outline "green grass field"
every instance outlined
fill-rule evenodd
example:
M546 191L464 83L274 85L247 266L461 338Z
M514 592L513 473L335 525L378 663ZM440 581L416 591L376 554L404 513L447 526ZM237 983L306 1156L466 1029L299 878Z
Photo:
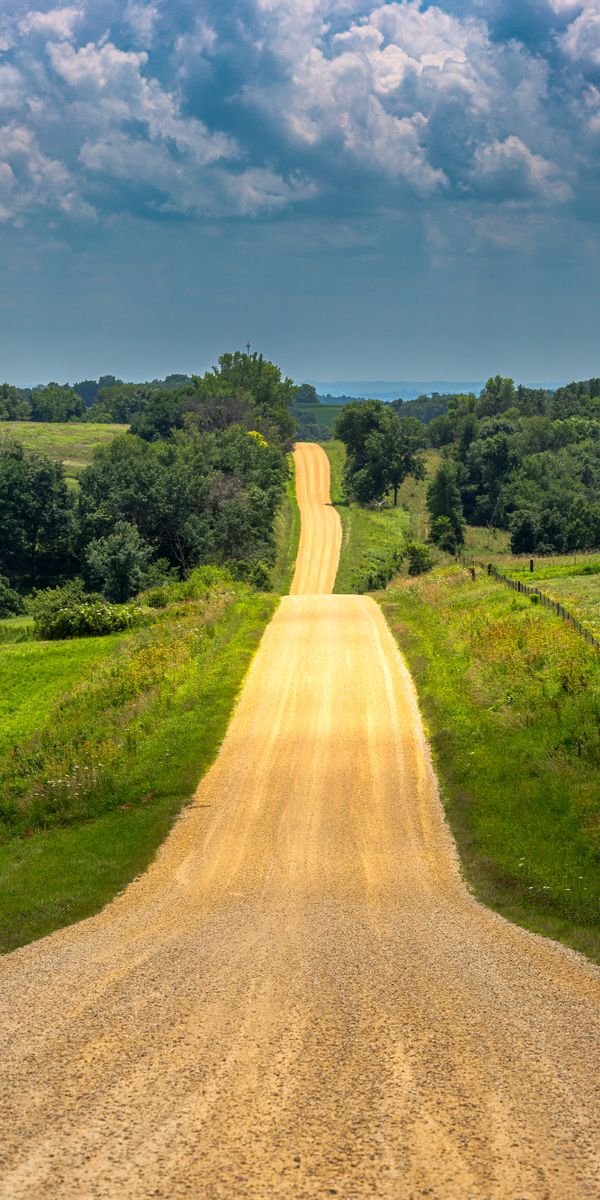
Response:
M59 642L45 642L29 641L19 644L1 646L0 651L0 757L42 727L51 718L54 704L59 697L86 676L93 666L112 654L122 638L113 636L104 638L90 638Z
M94 451L98 446L107 444L120 434L126 432L127 426L116 424L76 423L45 423L17 421L0 423L0 437L11 436L25 445L27 449L42 453L54 461L59 461L63 463L67 479L76 480L85 466L90 462Z
M161 611L155 624L119 639L85 639L62 644L40 643L0 650L0 669L8 686L10 723L0 755L1 836L0 841L0 947L6 951L96 911L147 866L174 819L217 753L247 667L277 603L277 596L252 593L241 585L228 585L203 600L174 604ZM31 650L38 656L17 669L16 653Z
M600 766L600 675L597 652L558 618L482 575L474 583L465 569L449 567L412 581L396 581L378 598L415 678L446 808L467 877L479 898L502 914L534 930L558 938L600 961L600 796L597 783Z
M335 404L318 404L307 404L297 405L294 409L295 415L300 417L304 414L312 417L321 428L325 429L332 435L336 420L344 406Z

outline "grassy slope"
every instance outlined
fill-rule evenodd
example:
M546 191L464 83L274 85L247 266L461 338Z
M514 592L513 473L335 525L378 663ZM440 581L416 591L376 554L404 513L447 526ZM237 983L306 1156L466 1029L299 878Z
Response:
M297 405L294 409L294 414L300 418L302 414L313 417L319 427L328 430L332 435L335 422L343 407L342 405L317 403L308 405Z
M46 712L46 727L24 741L16 758L3 757L3 798L14 791L19 802L17 826L0 847L0 946L7 950L96 911L148 864L177 814L216 755L247 667L276 605L277 597L251 593L238 586L218 608L179 604L163 613L157 625L122 641L119 653L105 658L104 665ZM80 642L70 644L75 652L83 646Z
M89 463L96 448L113 440L116 435L126 432L127 426L117 424L24 422L1 422L0 427L0 436L9 434L22 443L29 449L46 455L53 460L63 462L67 479L77 479L84 467Z
M398 581L378 597L417 683L447 811L469 882L482 900L516 922L563 940L600 961L600 798L598 794L600 689L597 654L578 635L550 614L481 575L474 584L466 571L451 567L416 581Z
M330 461L332 502L339 513L342 524L342 545L339 568L334 589L337 594L346 594L362 590L365 567L371 559L402 546L406 534L412 531L417 538L424 538L427 530L425 497L428 481L437 467L439 456L434 450L426 454L426 478L422 481L406 479L400 490L398 508L389 507L380 511L367 509L345 502L343 494L343 475L345 452L342 442L332 440L322 445Z
M93 638L62 642L27 642L3 647L0 651L0 756L44 725L51 714L53 705L59 696L79 681L97 663L111 654L122 639L114 636L105 638Z

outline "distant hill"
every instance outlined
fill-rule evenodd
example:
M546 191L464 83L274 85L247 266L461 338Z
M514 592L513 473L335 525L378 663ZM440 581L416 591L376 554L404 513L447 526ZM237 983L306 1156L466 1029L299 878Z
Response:
M468 393L473 392L478 395L484 385L484 381L385 381L379 380L357 381L342 380L330 381L313 381L312 382L322 400L327 403L344 402L359 398L376 398L386 401L398 399L411 400L426 394L438 393L443 394Z

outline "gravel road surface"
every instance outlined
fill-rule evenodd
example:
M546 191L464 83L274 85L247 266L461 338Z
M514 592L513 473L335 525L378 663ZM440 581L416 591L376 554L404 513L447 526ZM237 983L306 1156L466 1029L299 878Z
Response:
M368 597L324 595L333 585L339 545L338 517L328 503L328 465L321 448L304 444L297 449L298 489L304 524L293 595L283 600L261 643L218 759L147 873L98 915L2 959L0 1196L5 1200L151 1200L309 1200L335 1195L346 1200L497 1200L571 1200L600 1198L600 972L574 954L514 927L475 903L460 880L455 851L439 803L412 683L378 606Z

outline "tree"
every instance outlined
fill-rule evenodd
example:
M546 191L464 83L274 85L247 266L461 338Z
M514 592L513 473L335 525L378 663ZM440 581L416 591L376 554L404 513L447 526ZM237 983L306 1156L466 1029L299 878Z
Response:
M314 386L305 383L298 386L294 389L294 403L302 405L309 404L320 404L318 395Z
M0 421L30 420L31 415L31 406L23 394L16 388L6 383L0 385Z
M70 574L75 566L71 547L73 502L67 487L62 466L38 454L26 453L22 445L10 438L0 442L0 571L12 582L32 586L50 579Z
M370 461L379 464L385 485L385 491L392 489L394 506L397 506L399 488L409 475L417 479L424 479L424 462L421 452L426 444L425 426L415 417L398 417L397 413L390 408L386 408L382 416L381 426L367 438L367 448Z
M378 400L355 401L344 407L335 424L335 435L346 444L347 456L344 477L346 494L361 503L382 500L391 488L396 506L400 486L408 475L423 479L424 467L420 452L426 444L425 426L413 416L400 418L395 408Z
M31 395L32 420L43 422L65 422L79 418L84 414L85 406L81 397L69 387L51 383L46 386L33 389Z
M343 441L346 447L346 462L344 472L344 486L346 495L362 503L366 503L373 499L380 499L385 494L386 482L379 465L370 455L368 445L368 438L382 427L384 408L383 401L373 400L355 401L345 406L336 420L334 430L335 437Z
M496 416L516 406L517 400L517 394L513 380L496 375L488 380L480 395L477 407L478 415L482 417L487 416Z
M464 543L464 522L460 491L458 486L456 466L450 459L443 459L427 491L427 505L432 524L431 539L450 553L454 553Z
M406 544L405 550L408 561L408 574L412 576L416 576L427 572L431 570L434 564L434 560L431 552L428 546L422 543L415 541L411 541Z
M116 603L124 603L140 591L151 552L150 548L141 537L136 527L125 521L117 521L111 534L104 538L95 540L88 545L85 556L88 574L92 583L99 588L106 599Z
M0 575L0 618L5 618L14 615L22 613L24 609L23 600L16 590L11 587L8 579L4 576Z

